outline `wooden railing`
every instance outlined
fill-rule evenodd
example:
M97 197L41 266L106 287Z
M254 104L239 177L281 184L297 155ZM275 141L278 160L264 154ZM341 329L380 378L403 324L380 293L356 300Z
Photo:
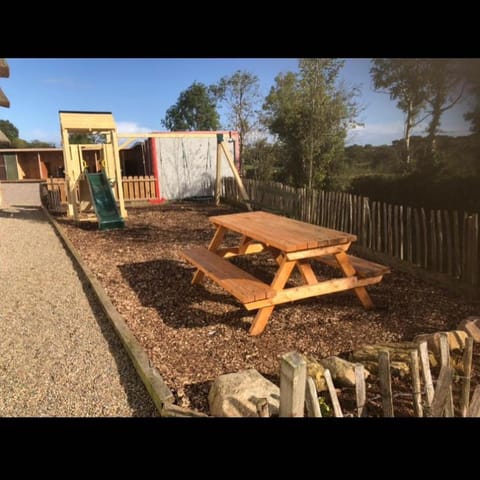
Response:
M155 176L129 176L122 178L124 197L125 201L135 201L152 199L156 198L155 183ZM49 178L47 181L47 187L49 191L56 191L55 197L59 197L60 204L67 204L67 198L64 178ZM118 199L118 187L115 185L115 193Z
M480 265L479 214L450 210L437 210L396 205L371 200L365 197L342 192L331 192L290 187L279 183L244 180L244 184L253 206L279 213L307 222L355 234L358 238L356 245L406 264L448 277L455 281L474 287L476 292L480 294ZM223 194L225 198L235 201L240 201L241 197L234 181L230 178L223 178Z

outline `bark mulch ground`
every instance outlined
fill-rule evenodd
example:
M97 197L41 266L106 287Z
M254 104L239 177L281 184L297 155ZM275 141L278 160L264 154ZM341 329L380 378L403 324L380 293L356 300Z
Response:
M179 256L180 249L195 245L207 245L215 231L207 218L212 215L234 213L234 209L227 206L216 207L209 204L184 202L145 208L129 208L125 230L99 231L96 224L78 226L64 218L58 218L68 236L106 291L114 304L172 390L179 405L208 413L208 393L213 380L220 375L252 367L279 385L279 356L293 350L319 358L348 352L364 344L410 340L417 334L454 329L465 316L479 314L480 304L466 300L447 291L395 270L379 284L368 288L377 309L366 312L351 291L301 301L276 307L264 333L258 337L250 337L247 332L255 313L246 311L233 297L208 279L200 286L190 284L194 268ZM273 259L264 254L236 258L232 261L269 284L277 268ZM319 278L340 277L338 270L319 264L314 267ZM411 407L403 406L399 395L399 414L410 415ZM345 400L353 412L352 392L345 392ZM478 366L479 350L476 344L474 361ZM298 276L293 278L291 286L300 281ZM235 237L231 234L226 241L235 242ZM478 383L478 369L473 384Z

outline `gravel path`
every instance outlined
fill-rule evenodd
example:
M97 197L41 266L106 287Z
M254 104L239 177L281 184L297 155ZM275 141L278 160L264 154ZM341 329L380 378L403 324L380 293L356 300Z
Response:
M41 210L28 207L7 207L0 210L0 416L156 416L156 410L119 340L93 295L86 289L71 260Z

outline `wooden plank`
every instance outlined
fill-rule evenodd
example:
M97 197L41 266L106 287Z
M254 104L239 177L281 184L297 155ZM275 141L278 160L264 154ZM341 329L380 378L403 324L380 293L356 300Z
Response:
M387 224L388 246L388 254L392 256L394 256L394 246L393 235L394 231L393 224L393 207L390 203L387 208Z
M431 253L430 258L430 267L434 272L438 272L437 261L437 238L435 226L435 212L432 210L430 210L430 249Z
M348 260L353 267L355 271L353 274L357 274L362 278L366 277L386 274L390 272L390 268L386 266L367 260L351 255L347 254ZM338 261L335 255L326 255L315 258L319 261L333 267L340 268Z
M375 250L376 248L376 239L377 219L376 214L377 207L376 202L372 201L371 218L371 224L368 248L371 249Z
M467 412L467 417L473 418L472 417L476 418L480 417L480 385L477 385L474 391L470 404L469 408Z
M460 226L458 212L454 210L452 214L453 220L453 261L454 275L456 278L460 278L462 273L462 259L461 254L460 231Z
M422 397L421 392L421 388L419 368L418 354L417 350L410 350L410 369L412 381L412 393L414 410L417 417L423 417Z
M255 254L260 253L268 249L263 243L252 242L248 244L240 251L239 247L232 247L218 248L215 252L220 256L226 258L230 258L235 256L244 255Z
M305 397L306 401L306 408L308 417L318 418L322 417L319 403L318 396L314 380L309 376L307 376Z
M443 263L444 248L443 241L444 233L443 235L442 218L441 211L437 209L436 214L436 224L435 228L437 241L438 251L438 261L437 259L438 264L437 271L441 273L444 272Z
M406 259L408 263L413 263L413 245L412 222L412 211L411 207L407 206L406 209L406 240L405 238L406 246Z
M393 230L394 230L393 234L394 242L393 249L394 255L396 258L400 258L400 243L399 220L399 209L398 205L394 205L393 208Z
M227 229L221 226L218 226L215 233L210 243L208 249L211 251L216 251L219 246L223 240L226 233ZM198 269L195 273L192 279L191 283L196 284L200 283L204 277L204 273L202 270Z
M400 247L399 258L403 261L405 257L404 238L404 212L403 207L401 204L399 207L399 230L400 242L399 249Z
M222 170L222 150L218 141L218 136L217 141L216 162L216 166L215 189L215 205L220 205L221 188Z
M315 285L310 285L288 288L277 291L275 297L263 300L245 304L244 307L248 310L262 309L265 307L273 306L284 303L296 301L302 299L343 291L374 284L380 282L383 277L381 276L360 279L354 276L320 282Z
M463 369L462 390L461 389L460 408L461 416L466 417L469 406L469 402L471 382L472 365L473 351L473 338L469 336L466 340L464 352L462 360Z
M422 264L425 269L428 269L429 264L428 259L428 253L429 255L428 246L428 233L426 215L425 210L421 207L420 212L422 225L423 241L423 245L422 243L423 249L423 260Z
M443 332L439 334L440 350L440 361L441 367L446 367L450 366L451 361L450 356L450 352L447 333ZM445 405L445 417L454 417L453 397L452 390L451 386L450 386Z
M306 363L303 357L294 351L283 355L281 358L280 373L280 396L279 417L304 417L304 412L306 381L306 371L307 373Z
M415 208L413 210L414 217L415 239L415 249L412 256L414 265L422 265L422 248L421 237L420 216L419 209Z
M356 394L357 416L362 417L366 416L366 395L365 374L365 370L363 364L356 363L355 366L355 386Z
M295 252L299 250L337 245L355 241L357 237L348 233L322 227L262 211L254 211L209 217L212 223L223 226L231 231L239 233L276 248L285 252Z
M465 282L469 283L470 275L469 247L469 230L468 215L464 211L462 226L463 226L462 245L462 267L461 280Z
M343 252L348 250L351 244L350 242L345 244L328 247L323 247L294 252L290 252L286 254L288 260L297 260L309 258L320 257L324 256L338 253Z
M335 417L339 418L343 418L343 415L336 391L335 389L329 369L325 369L323 374L324 376L331 399L332 404Z
M384 251L384 245L382 239L382 204L381 202L377 202L377 239L376 250L380 252Z
M443 366L440 371L439 377L438 379L434 397L432 402L431 411L431 416L436 417L440 417L445 409L446 404L448 400L450 390L453 378L453 368L449 366Z
M453 249L452 234L450 218L450 214L448 210L443 210L444 231L446 243L446 272L450 275L454 275L453 262Z
M386 350L379 352L378 361L378 370L383 410L384 417L394 417L393 403L391 383L390 364L390 353Z
M362 197L362 236L361 245L367 246L368 242L369 232L371 223L370 219L371 215L368 198L366 197Z
M473 214L470 221L471 223L471 247L469 260L471 263L472 267L471 284L475 286L479 285L479 279L480 275L479 268L479 214Z
M433 384L430 367L430 363L428 353L427 341L424 341L419 344L418 350L419 348L420 363L421 363L426 393L426 405L430 410L434 395L434 389Z
M203 247L193 247L180 252L181 256L187 260L199 269L207 276L213 279L215 282L234 296L242 303L248 303L273 297L275 295L275 291L263 282L219 256Z
M352 201L353 196L352 194L348 194L348 198L349 218L349 226L347 231L351 233L353 232L353 199Z

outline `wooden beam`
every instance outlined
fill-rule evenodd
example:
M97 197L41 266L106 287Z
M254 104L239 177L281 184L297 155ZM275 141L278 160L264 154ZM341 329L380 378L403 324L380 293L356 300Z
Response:
M334 246L317 248L295 252L291 252L286 254L288 260L297 260L301 259L310 258L320 257L324 255L335 254L346 251L351 246L351 242L343 244Z
M215 252L223 240L224 237L227 230L225 227L219 226L216 231L209 245L208 250ZM203 279L205 274L201 270L197 269L190 284L200 284Z
M217 143L216 162L216 168L215 191L215 205L220 205L221 187L222 165L221 159L222 160L220 144Z
M319 283L315 285L307 285L279 290L275 297L250 303L244 305L247 310L261 309L266 307L294 301L301 299L324 295L378 283L382 280L383 276L379 276L360 279L356 276L330 280Z
M218 144L222 149L229 164L235 179L239 188L240 193L244 201L249 202L249 197L246 191L241 178L235 166L234 161L230 153L226 147L226 142L224 141ZM250 212L251 209L250 203L246 203L247 207ZM217 160L218 162L218 157Z
M225 258L230 258L236 256L242 255L246 255L260 253L268 248L262 243L258 243L250 243L245 246L242 252L240 252L240 247L230 247L220 248L216 250L217 254Z

